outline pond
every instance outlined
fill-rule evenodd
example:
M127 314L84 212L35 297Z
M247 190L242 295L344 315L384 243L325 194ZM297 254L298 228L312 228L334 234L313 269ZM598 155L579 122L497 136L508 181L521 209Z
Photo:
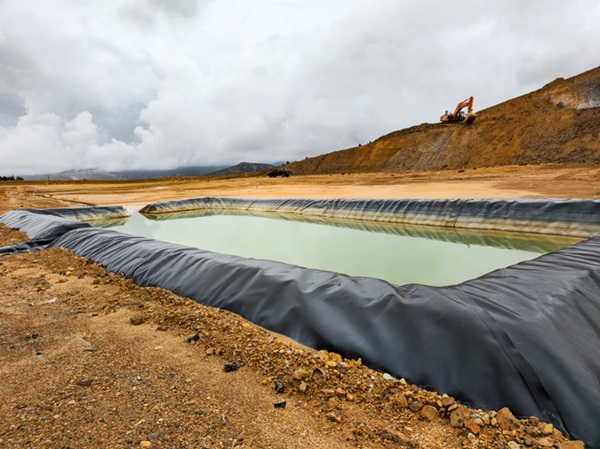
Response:
M472 232L426 227L412 227L370 222L316 219L310 220L297 216L233 214L213 211L160 216L156 219L148 219L135 212L126 223L110 227L125 233L248 258L273 260L300 266L352 275L379 278L398 285L416 283L433 286L453 285L555 250L582 239L538 235L491 232Z

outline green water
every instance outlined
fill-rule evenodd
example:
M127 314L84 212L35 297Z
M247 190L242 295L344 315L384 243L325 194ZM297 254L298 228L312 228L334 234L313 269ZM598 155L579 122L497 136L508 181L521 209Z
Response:
M213 215L157 221L147 219L135 213L126 224L110 227L121 232L249 258L274 260L305 267L321 269L356 276L365 276L383 279L398 285L414 283L436 286L456 284L522 261L532 259L551 248L553 250L572 242L556 237L532 237L534 244L523 244L523 236L513 237L518 244L503 240L495 233L492 240L495 246L484 246L485 238L458 236L455 231L445 231L438 240L431 237L431 232L425 234L428 238L400 235L404 232L397 225L389 230L376 232L354 228L345 224L329 225L298 220L282 219L248 215ZM413 229L408 234L420 234ZM560 239L556 243L550 239Z

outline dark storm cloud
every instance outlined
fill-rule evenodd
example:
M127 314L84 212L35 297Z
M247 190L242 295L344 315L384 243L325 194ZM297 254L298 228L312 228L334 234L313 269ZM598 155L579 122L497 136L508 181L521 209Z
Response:
M25 112L24 102L22 98L11 92L2 92L0 89L0 127L11 127L16 125L18 120Z

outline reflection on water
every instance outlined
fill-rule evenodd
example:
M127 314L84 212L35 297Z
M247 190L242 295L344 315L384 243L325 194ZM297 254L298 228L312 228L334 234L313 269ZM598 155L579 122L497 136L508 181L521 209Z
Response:
M90 225L97 227L106 228L120 226L124 226L130 218L128 217L122 217L114 219L107 219L87 221Z
M119 223L112 227L122 232L244 257L275 260L302 266L338 272L356 276L376 277L400 285L412 283L441 286L455 284L548 252L554 251L580 240L576 238L530 234L460 230L435 227L420 227L352 220L329 219L267 213L239 214L221 211L199 211L159 215L149 220L136 213L125 223Z

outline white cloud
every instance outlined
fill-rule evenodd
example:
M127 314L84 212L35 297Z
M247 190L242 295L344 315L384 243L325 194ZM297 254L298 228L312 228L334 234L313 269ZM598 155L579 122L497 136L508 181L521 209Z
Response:
M414 2L393 0L333 0L326 2L291 0L135 0L95 2L24 0L0 3L0 99L7 99L0 108L0 162L4 170L16 175L95 166L102 169L161 168L190 165L293 160L364 143L390 131L423 122L432 122L462 99L473 94L477 110L538 88L559 76L568 77L598 65L596 43L600 41L600 9L586 0L530 2L511 0L493 4L471 0L457 4L435 1Z

